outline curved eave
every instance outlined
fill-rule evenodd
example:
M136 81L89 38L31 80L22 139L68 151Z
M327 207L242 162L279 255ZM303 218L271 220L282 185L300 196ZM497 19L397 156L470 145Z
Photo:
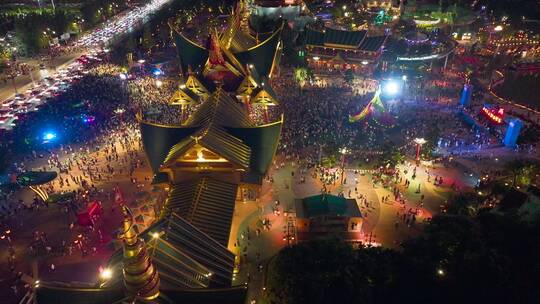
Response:
M277 30L268 38L264 41L257 45L245 51L236 53L234 54L243 65L248 65L253 64L259 74L259 75L268 77L273 66L274 62L275 55L278 50L279 43L280 39L280 35L282 31L284 24L282 23L281 27Z
M285 22L282 22L281 26L269 37L265 40L258 44L248 49L247 51L251 51L263 46L273 40L275 37L276 36L280 35L284 27Z
M193 134L198 128L196 127L188 127L168 126L149 123L140 121L140 125L141 135L145 151L149 162L154 174L158 174L161 166L168 154L171 148L180 141Z
M231 134L240 139L251 148L251 156L250 169L256 173L263 175L266 173L271 164L273 158L276 152L283 124L283 114L279 121L251 128L227 128Z
M200 68L198 67L203 67L208 57L209 51L205 48L194 42L186 37L180 32L175 28L171 26L174 40L182 68L182 70L185 74L188 70L188 66L196 70Z
M27 171L17 176L17 183L22 186L37 186L42 185L48 183L53 180L58 176L57 172L53 171ZM24 180L25 177L28 177L30 179L28 181Z

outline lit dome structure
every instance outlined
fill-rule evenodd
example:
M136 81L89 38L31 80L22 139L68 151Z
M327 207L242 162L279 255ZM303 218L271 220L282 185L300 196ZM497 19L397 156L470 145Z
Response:
M401 38L393 39L389 44L386 55L387 58L391 57L395 59L395 61L403 63L429 63L435 60L442 59L446 59L454 50L457 44L454 40L434 34L430 34L417 30L406 32Z
M417 31L412 31L410 32L409 32L404 35L404 39L409 45L413 45L424 44L429 42L429 37L427 34Z

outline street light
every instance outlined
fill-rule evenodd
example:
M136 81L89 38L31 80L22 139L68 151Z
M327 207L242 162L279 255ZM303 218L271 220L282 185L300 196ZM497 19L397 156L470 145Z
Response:
M420 154L421 146L427 142L424 138L415 138L414 141L416 144L416 162L418 163L420 159Z
M344 182L345 168L345 157L349 152L349 150L345 147L344 147L339 150L341 151L339 151L342 156L341 163L342 170L341 179L341 184L345 183Z

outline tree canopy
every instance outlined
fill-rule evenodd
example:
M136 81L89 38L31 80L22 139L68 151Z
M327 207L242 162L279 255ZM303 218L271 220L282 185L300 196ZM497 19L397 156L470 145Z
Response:
M304 243L283 249L270 264L267 285L267 302L272 303L502 303L536 303L540 293L535 286L540 274L540 263L537 258L540 253L540 223L525 223L516 217L488 212L483 212L474 217L451 215L435 216L421 236L404 242L400 250L364 247L356 249L338 240L327 240Z

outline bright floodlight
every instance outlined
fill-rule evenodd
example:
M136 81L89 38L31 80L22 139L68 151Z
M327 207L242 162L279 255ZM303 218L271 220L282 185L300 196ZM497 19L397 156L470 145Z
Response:
M503 30L503 27L500 25L498 25L493 29L498 32Z
M120 74L119 75L120 79L124 80L127 79L127 75L123 73L122 73Z
M399 84L395 81L390 81L386 83L383 88L384 93L391 96L395 95L399 93Z
M108 280L112 278L112 270L108 268L104 269L100 274L100 278L103 280Z
M57 135L55 133L51 132L46 132L43 137L44 140L46 141L50 141L56 138Z

